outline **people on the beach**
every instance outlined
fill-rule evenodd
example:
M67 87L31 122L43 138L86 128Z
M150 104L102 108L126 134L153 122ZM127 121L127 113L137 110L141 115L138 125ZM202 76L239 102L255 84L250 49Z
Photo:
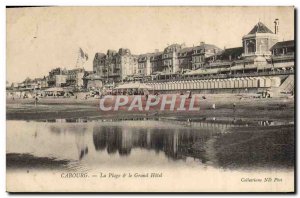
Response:
M192 98L192 93L193 92L189 91L189 96L188 97L189 99Z
M236 109L236 103L233 103L233 111L237 110Z
M216 107L216 105L214 104L212 104L212 109L215 109Z
M35 107L37 105L38 101L38 97L36 95L35 97Z
M191 124L191 119L188 118L187 121L187 126L190 126Z
M148 100L149 92L148 90L144 90L144 94L147 101Z
M159 99L158 98L159 93L157 92L155 92L155 99Z

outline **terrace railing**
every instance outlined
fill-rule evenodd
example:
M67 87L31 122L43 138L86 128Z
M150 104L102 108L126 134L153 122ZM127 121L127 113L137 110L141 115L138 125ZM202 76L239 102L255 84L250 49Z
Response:
M255 72L247 73L229 74L218 74L202 76L198 75L189 76L185 76L183 75L175 77L168 79L150 80L144 80L144 82L152 82L156 83L161 82L168 82L182 80L200 80L219 79L233 78L252 77L266 76L281 75L287 75L294 74L294 70L277 70L279 71L273 70L275 71L267 71Z

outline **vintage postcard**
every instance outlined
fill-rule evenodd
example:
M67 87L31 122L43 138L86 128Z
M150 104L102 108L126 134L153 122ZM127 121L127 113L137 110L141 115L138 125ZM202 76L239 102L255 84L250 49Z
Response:
M295 192L295 74L294 7L178 7L6 7L7 24L6 135L6 180L7 192Z

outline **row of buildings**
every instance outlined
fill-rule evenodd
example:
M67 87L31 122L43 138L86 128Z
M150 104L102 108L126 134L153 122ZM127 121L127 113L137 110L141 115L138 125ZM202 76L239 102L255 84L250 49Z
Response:
M242 38L242 46L234 48L222 49L212 44L207 44L202 42L197 46L187 47L183 44L173 44L168 46L162 51L155 50L154 52L137 55L132 54L130 50L122 48L118 51L108 50L106 54L102 53L96 53L93 62L93 71L106 82L121 82L131 80L154 80L160 77L173 76L184 74L195 73L194 70L199 75L208 70L212 73L216 74L225 69L233 66L242 65L243 67L239 70L234 71L238 73L251 72L256 72L264 66L278 64L276 63L288 62L293 64L294 60L294 40L278 42L278 20L275 20L274 32L261 22L259 22L251 29L249 33ZM252 65L251 69L247 69L246 65Z
M130 50L125 48L121 48L117 51L108 49L107 53L96 53L93 62L93 71L87 71L83 68L78 68L69 70L60 68L56 68L51 70L48 75L41 78L31 79L27 78L23 82L10 85L9 88L14 89L24 90L45 89L51 87L68 87L74 90L81 90L93 88L101 88L104 84L107 86L129 81L139 81L152 84L163 81L169 82L187 80L202 80L232 78L242 77L237 75L245 74L248 78L265 72L284 71L289 71L289 74L294 72L294 53L295 51L294 40L284 41L278 42L278 20L275 20L274 32L261 22L258 22L242 39L242 46L233 48L221 49L215 45L202 42L197 46L188 47L183 44L173 44L166 47L163 51L155 50L154 52L137 55L132 54Z
M118 52L113 50L108 50L106 54L102 53L96 53L93 63L93 71L104 79L117 82L127 80L137 79L157 74L164 74L181 73L187 70L195 70L203 67L206 58L223 51L215 45L202 43L198 46L194 47L187 47L183 44L173 44L165 48L163 52L155 51L156 52L137 55L132 54L129 49L120 48Z
M87 86L88 81L85 77L90 75L94 72L90 71L87 71L83 68L78 68L69 70L58 67L59 68L52 69L47 76L45 76L41 78L33 78L35 79L26 78L23 82L19 83L13 83L9 85L8 86L9 89L14 89L26 91L27 90L34 90L45 89L53 87L67 87L72 89L73 90L77 89L79 90Z

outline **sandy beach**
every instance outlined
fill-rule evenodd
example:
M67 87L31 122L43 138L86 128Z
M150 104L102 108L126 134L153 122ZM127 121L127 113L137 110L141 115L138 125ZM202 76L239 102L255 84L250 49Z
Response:
M6 114L8 120L23 120L73 118L87 118L91 119L123 117L129 118L140 117L167 116L185 117L187 118L196 116L199 117L236 117L253 118L257 117L267 119L283 119L294 120L294 98L289 97L279 98L254 98L249 95L239 95L221 94L215 95L206 95L204 100L201 95L197 95L196 103L201 107L198 111L177 111L176 109L173 111L167 110L161 111L158 106L146 111L127 111L129 104L122 107L117 111L101 111L99 108L99 99L90 98L86 100L85 99L65 98L40 98L36 106L34 100L35 99L14 99L8 98L6 106L7 113ZM215 109L212 107L214 103ZM145 100L144 95L142 100ZM158 96L162 97L163 95Z

